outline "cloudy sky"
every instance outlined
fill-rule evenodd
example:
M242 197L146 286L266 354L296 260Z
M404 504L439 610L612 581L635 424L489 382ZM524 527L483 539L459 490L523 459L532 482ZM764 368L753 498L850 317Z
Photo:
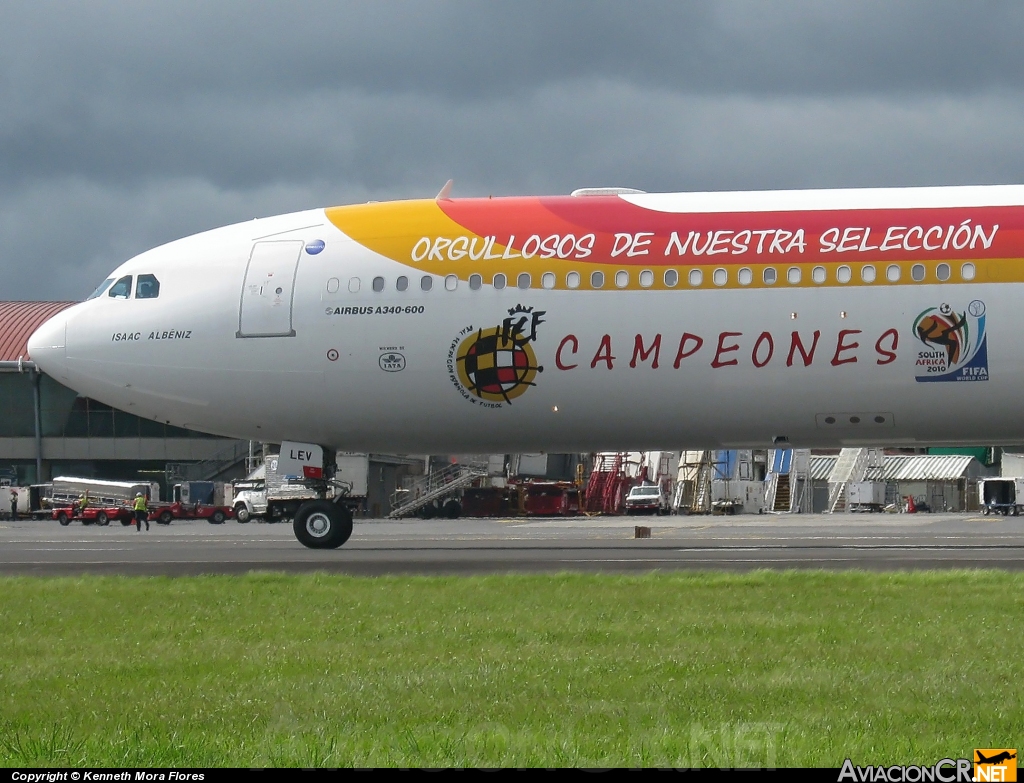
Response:
M448 177L455 178L454 196L566 193L580 186L623 185L654 191L1024 183L1024 2L763 2L530 2L391 2L387 0L308 2L88 2L8 1L0 5L0 299L82 299L115 265L150 246L230 222L331 204L435 195Z

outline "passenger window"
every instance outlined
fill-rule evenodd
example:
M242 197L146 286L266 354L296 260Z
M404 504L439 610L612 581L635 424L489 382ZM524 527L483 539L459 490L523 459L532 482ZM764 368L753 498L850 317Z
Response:
M624 270L618 270L615 275L615 285L620 288L624 288L628 286L629 282L629 273Z
M726 269L722 268L714 269L712 280L716 286L720 286L725 285L728 279L728 274Z
M130 297L133 277L129 275L121 278L111 287L108 293L108 297L126 299Z
M839 267L837 270L837 279L840 283L845 284L850 282L852 278L852 272L850 267L845 265Z
M506 286L506 277L503 273L499 273L494 276L493 281L493 285L494 289L499 290L503 290Z
M924 280L925 276L925 268L923 264L914 264L911 269L911 273L912 279L916 282L920 282Z
M865 265L861 271L861 277L863 282L868 283L874 282L876 278L876 271L873 265Z
M595 289L599 289L603 287L604 283L604 276L603 272L599 271L594 271L591 275L590 281L591 283L591 287Z
M654 282L654 273L650 270L643 270L640 274L639 279L640 285L645 288L648 288L652 286Z
M446 290L451 291L455 291L457 287L458 282L458 278L455 274L450 274L445 277L444 285Z
M521 289L529 289L531 285L531 278L530 274L525 272L519 274L517 280L517 287Z
M396 280L396 290L401 292L408 290L408 278L405 276L399 276Z
M825 268L821 266L815 266L812 271L812 280L817 284L823 284L826 280L827 274Z
M109 278L102 282L96 289L87 299L90 300L98 297L105 293L110 286L113 282L113 278Z
M431 276L427 275L421 276L421 290L426 292L431 290L433 281Z
M944 263L940 263L937 267L936 271L936 275L939 280L944 282L948 280L950 276L950 268L948 264Z
M339 290L340 286L340 280L335 277L331 277L327 282L326 288L328 293L335 293Z
M969 281L974 279L976 275L976 266L972 263L968 262L963 264L961 270L961 275L962 279Z
M664 284L668 287L675 287L678 283L678 272L674 269L665 270L664 277Z
M766 285L774 285L777 281L777 272L775 268L771 267L766 267L763 272L763 280Z
M555 280L556 282L555 274L551 272L545 272L542 276L541 281L542 287L546 289L553 289L555 286Z
M372 283L372 287L373 291L378 293L383 291L385 286L385 278L377 276L373 279Z
M349 281L348 286L348 290L352 293L357 293L360 289L360 278L356 277L352 277Z
M787 279L790 284L800 284L802 277L802 272L800 268L796 267L790 267L787 272Z
M480 274L472 274L469 278L468 282L470 290L479 290L482 286L482 278Z
M566 283L567 287L571 289L575 289L579 287L581 280L580 273L572 271L567 274L566 279Z
M698 269L692 269L689 274L689 284L694 287L702 285L703 275L702 270Z
M159 296L160 284L156 277L151 274L144 274L139 276L136 288L135 299L145 299L156 298Z
M746 286L751 284L753 276L752 271L748 268L741 268L738 273L738 282L742 285Z
M886 271L886 275L887 279L891 282L895 282L899 281L901 274L901 268L897 265L890 265Z

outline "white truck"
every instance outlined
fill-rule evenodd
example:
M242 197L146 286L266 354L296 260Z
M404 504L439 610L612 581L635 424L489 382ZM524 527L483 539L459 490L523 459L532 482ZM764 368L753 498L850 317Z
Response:
M234 496L232 502L236 520L242 524L258 518L271 522L291 520L302 503L323 496L323 489L305 480L290 463L281 460L281 455L275 454L267 457L264 463L245 479L234 483ZM327 494L332 499L336 498L351 510L365 500L368 483L369 459L367 454L338 454L335 459L335 471ZM281 444L284 449L289 444Z

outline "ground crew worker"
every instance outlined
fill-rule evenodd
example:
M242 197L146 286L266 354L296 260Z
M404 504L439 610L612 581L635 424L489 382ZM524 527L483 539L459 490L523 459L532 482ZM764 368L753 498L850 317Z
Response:
M18 521L18 493L12 488L9 493L11 508L11 517L13 521Z
M145 523L148 532L150 528L148 518L148 511L146 497L141 493L137 493L134 503L134 510L137 532L141 532L142 524Z

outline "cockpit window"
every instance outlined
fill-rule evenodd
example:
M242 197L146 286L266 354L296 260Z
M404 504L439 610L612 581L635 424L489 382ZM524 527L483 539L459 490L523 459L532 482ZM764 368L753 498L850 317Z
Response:
M113 278L108 278L101 283L96 289L86 300L90 300L98 297L102 295L110 286L113 282Z
M143 274L138 276L135 298L140 299L156 298L159 296L160 284L156 277L151 274Z
M126 299L130 297L132 285L132 275L121 277L110 289L107 295L112 298L121 298Z

